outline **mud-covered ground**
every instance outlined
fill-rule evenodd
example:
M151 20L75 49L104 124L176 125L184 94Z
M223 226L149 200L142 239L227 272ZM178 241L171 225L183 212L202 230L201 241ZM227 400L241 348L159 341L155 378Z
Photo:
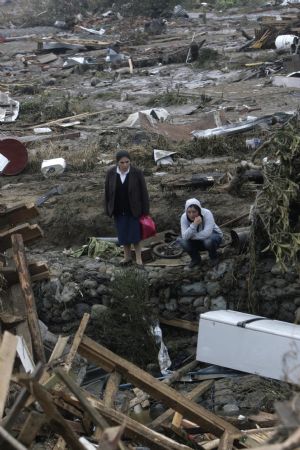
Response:
M35 38L0 43L1 88L21 103L20 115L14 124L1 124L1 134L5 136L24 136L33 134L33 127L58 118L83 113L100 113L80 119L80 124L67 131L80 131L80 136L73 140L63 139L28 144L29 165L18 177L1 177L1 202L10 206L20 202L33 202L55 185L63 186L63 194L51 198L40 210L40 223L45 233L44 240L36 245L65 247L83 243L90 235L105 236L114 234L112 223L103 213L103 182L108 165L113 162L113 154L118 147L132 151L133 162L144 170L151 197L151 211L160 230L171 228L178 230L178 220L187 197L196 196L215 213L217 222L221 224L248 211L255 196L255 187L249 186L237 197L226 193L226 182L205 191L193 188L166 186L168 180L188 179L194 174L221 173L230 178L238 162L251 156L244 139L255 136L268 137L268 130L256 130L236 138L217 141L206 140L196 145L192 142L179 143L148 133L141 129L126 129L117 127L130 113L156 106L165 107L171 114L171 123L190 123L202 118L203 113L223 108L228 120L235 121L250 115L260 116L277 112L296 110L300 101L296 91L272 86L269 76L247 80L242 79L254 71L256 62L272 62L283 57L272 50L235 51L247 41L237 29L241 26L252 37L259 15L279 15L283 10L241 14L237 8L223 15L219 12L208 12L206 25L198 17L198 12L192 13L189 19L174 19L169 22L166 33L160 36L143 36L143 45L136 45L125 18L121 22L113 18L103 24L107 31L102 39L113 40L123 37L122 52L133 55L133 64L149 54L149 66L136 68L132 74L109 71L105 60L105 49L89 51L79 54L97 58L97 67L61 69L68 54L57 54L57 61L47 64L38 63L36 38L61 33L65 36L94 39L94 35L87 34L78 29L63 31L52 26L7 28L2 20L0 32L4 37L36 35ZM201 59L191 64L184 64L185 58L181 55L177 64L163 64L179 45L186 55L194 32L197 42L206 39L204 47L219 52L211 59ZM40 172L41 161L53 157L64 157L67 163L67 171L57 178L44 179ZM153 148L176 151L174 166L157 168L153 160ZM140 36L144 18L138 18L135 24ZM201 159L227 157L208 164ZM195 109L191 115L185 115L185 105ZM53 133L65 131L54 124ZM5 5L7 15L14 5ZM124 35L131 35L125 42ZM161 42L171 38L175 41Z

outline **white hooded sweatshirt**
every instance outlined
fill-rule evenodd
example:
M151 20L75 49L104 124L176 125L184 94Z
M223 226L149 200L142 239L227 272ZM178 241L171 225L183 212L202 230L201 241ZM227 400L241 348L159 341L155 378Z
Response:
M188 239L197 240L204 240L210 237L214 233L218 234L222 239L223 234L220 228L215 223L213 215L210 210L201 207L200 203L196 198L191 198L186 201L185 207L185 211L181 217L181 234L182 238L188 240ZM202 223L198 226L188 220L187 215L187 209L192 205L197 205L201 209Z

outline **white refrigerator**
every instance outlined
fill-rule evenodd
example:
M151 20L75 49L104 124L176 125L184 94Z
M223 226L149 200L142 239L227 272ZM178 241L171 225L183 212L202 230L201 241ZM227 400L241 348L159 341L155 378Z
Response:
M300 383L300 326L282 321L272 320L262 317L229 310L221 310L217 311L211 311L200 315L197 349L197 360L208 363L266 377L298 384Z

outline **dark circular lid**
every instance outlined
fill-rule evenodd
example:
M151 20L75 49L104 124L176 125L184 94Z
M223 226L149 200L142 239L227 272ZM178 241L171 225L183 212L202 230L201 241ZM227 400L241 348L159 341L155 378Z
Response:
M10 138L0 140L0 153L6 157L9 161L9 162L1 174L8 175L16 175L23 171L27 164L28 160L28 155L27 150L23 143L22 143L16 139Z

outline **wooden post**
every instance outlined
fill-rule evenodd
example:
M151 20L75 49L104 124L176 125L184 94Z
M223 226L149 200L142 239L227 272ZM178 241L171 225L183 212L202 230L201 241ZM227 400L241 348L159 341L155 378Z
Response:
M9 444L10 448L13 448L17 450L27 450L27 448L20 443L9 433L3 428L0 425L0 437ZM3 446L2 448L4 448Z
M45 363L46 361L42 339L39 325L34 296L31 284L31 281L26 258L22 235L18 234L11 235L12 243L13 256L18 271L19 279L22 291L24 296L27 313L28 322L35 354L38 359Z
M17 337L5 331L1 342L0 351L0 372L1 376L0 391L0 420L3 416L4 410L9 389L10 381L12 373L16 353L17 341Z

